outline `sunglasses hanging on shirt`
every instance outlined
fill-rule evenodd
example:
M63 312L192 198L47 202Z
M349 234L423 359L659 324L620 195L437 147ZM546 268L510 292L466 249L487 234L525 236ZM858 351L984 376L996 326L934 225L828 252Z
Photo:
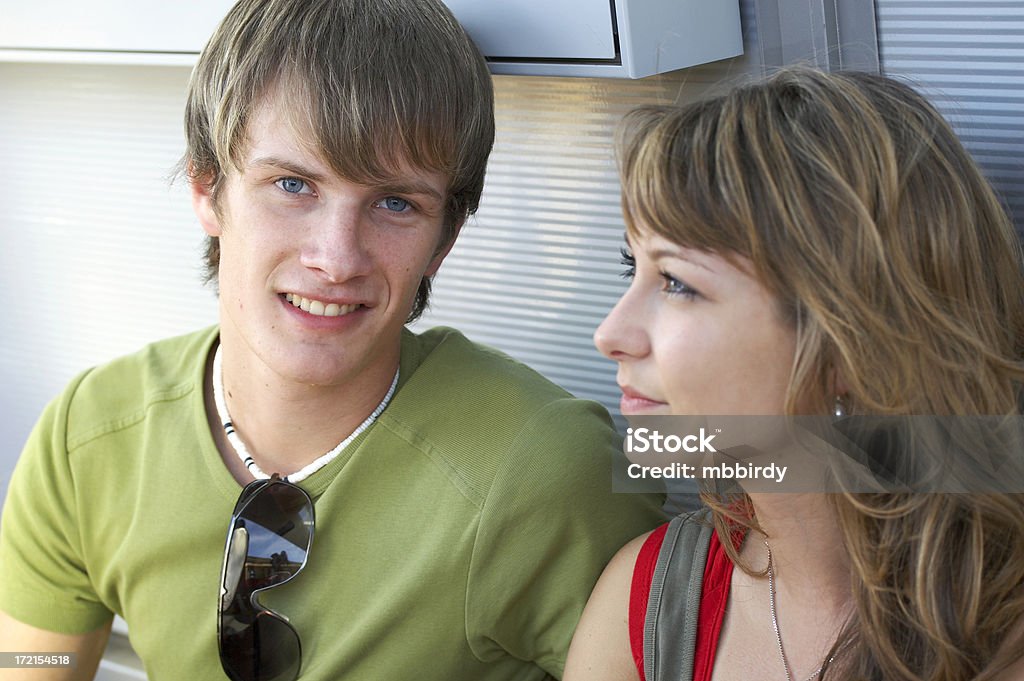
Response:
M296 681L301 667L301 646L298 634L285 617L262 606L257 599L260 593L288 582L304 568L312 542L314 527L314 505L308 494L301 488L276 476L252 482L244 488L234 509L226 543L218 608L218 640L221 663L228 677L234 681Z

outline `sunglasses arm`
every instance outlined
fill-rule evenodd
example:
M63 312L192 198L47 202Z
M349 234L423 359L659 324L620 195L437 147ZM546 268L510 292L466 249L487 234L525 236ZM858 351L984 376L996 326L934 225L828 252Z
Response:
M228 544L228 554L225 561L224 579L221 588L220 612L226 612L233 600L240 581L240 577L248 554L249 535L244 525L235 529Z

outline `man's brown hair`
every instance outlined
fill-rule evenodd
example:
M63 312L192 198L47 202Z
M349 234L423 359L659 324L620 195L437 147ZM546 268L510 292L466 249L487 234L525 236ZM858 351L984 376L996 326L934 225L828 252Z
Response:
M216 201L227 168L238 168L246 147L247 124L258 106L273 97L272 105L284 108L293 126L341 178L366 185L392 180L407 167L442 173L449 179L439 253L452 244L464 219L477 210L494 135L493 90L489 72L480 53L448 9L435 0L240 0L230 11L206 45L190 80L185 117L186 149L182 164L191 181L206 184ZM206 280L216 282L220 256L219 239L209 237L206 252ZM427 306L431 281L424 276L408 321L416 319Z

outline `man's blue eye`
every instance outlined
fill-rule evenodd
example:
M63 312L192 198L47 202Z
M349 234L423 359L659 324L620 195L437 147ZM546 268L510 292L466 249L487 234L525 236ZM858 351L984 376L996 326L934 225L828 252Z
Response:
M391 211L398 212L403 212L409 207L409 203L405 200L397 197L386 197L381 203L382 206Z
M285 192L296 194L301 193L306 186L305 182L296 178L283 178L277 181L279 185Z

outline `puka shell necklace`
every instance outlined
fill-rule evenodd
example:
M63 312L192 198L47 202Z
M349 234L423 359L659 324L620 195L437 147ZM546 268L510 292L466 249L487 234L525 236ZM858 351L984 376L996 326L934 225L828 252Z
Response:
M221 353L221 347L218 343L213 362L212 377L214 400L219 419L229 442L243 463L255 479L269 479L271 476L261 470L252 457L235 429L228 411L223 387ZM396 371L389 389L381 402L365 420L346 438L331 450L300 470L285 477L284 480L294 483L300 482L322 468L339 455L343 450L375 421L388 405L394 394L399 380L399 370Z

